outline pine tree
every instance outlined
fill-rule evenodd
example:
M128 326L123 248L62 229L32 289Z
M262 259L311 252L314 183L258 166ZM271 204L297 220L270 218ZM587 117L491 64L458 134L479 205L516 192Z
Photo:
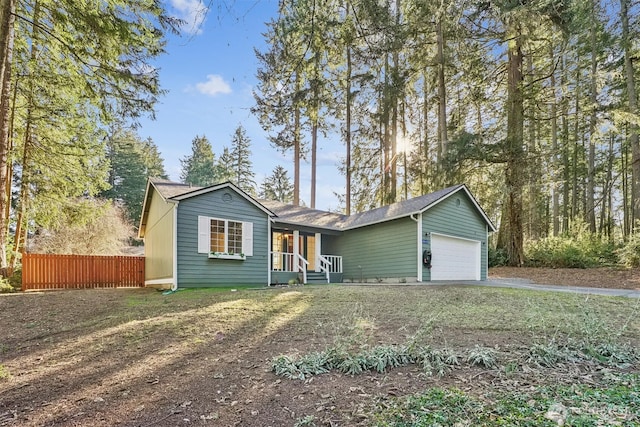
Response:
M261 186L260 197L266 199L279 201L285 203L291 203L293 200L293 187L290 179L287 174L287 170L279 164L274 169L271 175L265 178Z
M18 198L21 205L17 225L52 220L67 198L80 194L95 194L100 189L106 170L98 152L104 152L99 130L117 117L136 119L143 114L151 113L158 96L162 93L158 84L158 69L149 64L152 59L163 53L165 31L174 31L178 22L165 15L162 6L156 1L134 3L128 0L110 0L90 3L73 1L34 0L21 2L3 0L0 11L0 189L0 269L7 267L7 238L10 222L9 198L12 186L24 184ZM13 170L9 163L12 158L21 159Z
M262 127L269 134L268 138L272 145L283 153L293 150L294 187L293 204L300 205L300 178L301 160L305 155L306 147L302 132L301 114L303 93L301 72L298 68L300 64L300 59L304 54L303 48L299 41L297 32L288 28L292 19L289 9L282 3L278 19L267 24L268 30L265 34L265 38L270 48L267 52L256 51L256 55L259 62L257 73L258 84L254 92L254 97L256 104L252 109L252 113L256 115Z
M254 179L255 175L252 168L251 153L251 141L246 134L246 130L239 124L232 137L230 157L231 159L232 181L240 188L249 194L255 195L256 191L256 184Z
M233 160L230 151L228 147L224 147L223 152L220 156L217 163L217 167L219 174L221 182L225 182L229 181L233 182L235 175L233 167Z
M143 140L131 129L117 129L112 134L107 144L107 155L110 161L110 167L109 180L110 188L102 193L102 197L111 199L123 205L126 217L132 224L137 224L140 216L148 177L167 178L161 158L156 146L151 139Z
M192 151L191 155L185 157L180 160L182 166L181 177L182 182L203 187L210 186L220 182L220 178L216 167L215 158L211 144L205 135L201 136L196 136L192 141Z
M146 171L145 175L148 177L153 177L167 179L169 178L164 166L164 161L159 151L157 146L149 136L142 144L142 150Z

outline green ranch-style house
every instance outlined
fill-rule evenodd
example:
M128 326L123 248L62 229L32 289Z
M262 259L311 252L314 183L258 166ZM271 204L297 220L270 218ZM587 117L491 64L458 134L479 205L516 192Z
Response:
M457 185L429 194L350 216L271 201L255 199L230 182L202 188L160 179L148 180L138 234L145 241L145 285L150 286L181 288L248 284L263 285L288 283L292 279L305 283L331 283L346 282L395 283L463 280L468 281L487 280L487 234L497 230L465 185Z

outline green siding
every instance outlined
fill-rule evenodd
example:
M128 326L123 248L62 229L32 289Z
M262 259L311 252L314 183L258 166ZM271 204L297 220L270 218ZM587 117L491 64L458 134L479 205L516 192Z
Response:
M239 284L255 284L266 285L268 281L268 215L231 188L224 188L180 201L178 208L178 287L208 287ZM198 253L198 215L253 223L253 256L247 256L245 261L235 260L209 259L207 254ZM224 201L222 196L228 192L232 197L232 201Z
M487 274L487 225L484 219L477 210L472 202L463 191L459 191L423 213L423 236L425 236L423 242L423 250L430 249L430 239L426 237L426 233L434 232L444 234L451 236L476 240L481 242L481 280L486 280ZM430 281L430 270L423 267L423 281Z
M145 280L173 279L173 212L174 204L165 202L152 186L151 188L152 194L144 240L145 244Z
M417 223L408 217L398 219L351 230L346 230L338 241L331 241L330 246L343 257L343 279L350 281L359 281L361 277L370 282L380 279L390 278L409 279L417 277L417 256L416 252L417 238Z

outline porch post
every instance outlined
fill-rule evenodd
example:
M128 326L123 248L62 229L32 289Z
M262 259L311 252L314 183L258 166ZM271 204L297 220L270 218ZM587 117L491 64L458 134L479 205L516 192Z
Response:
M423 235L422 218L422 213L417 214L417 281L422 283L423 279L423 274L422 253L423 244L422 246Z
M268 245L267 250L267 281L266 285L270 287L271 281L271 275L273 259L272 250L272 224L271 226L272 218L269 216L267 216L267 234L268 238L267 245Z
M316 273L321 271L320 266L319 258L321 254L321 233L315 233L315 262L314 264Z
M294 259L293 261L295 266L297 267L297 257L300 253L299 240L299 231L294 229L293 234L293 249Z

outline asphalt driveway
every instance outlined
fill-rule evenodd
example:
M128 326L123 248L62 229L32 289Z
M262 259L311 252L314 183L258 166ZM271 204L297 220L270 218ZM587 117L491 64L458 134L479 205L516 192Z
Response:
M365 283L344 283L345 285L374 286L386 285L397 286L410 286L415 285L426 286L456 285L496 287L522 289L541 291L560 292L590 295L596 295L633 298L640 298L640 290L602 288L559 285L536 284L527 279L515 278L501 278L482 281L438 281L417 283L388 284L384 283L379 284Z
M498 279L492 279L484 281L476 281L462 282L461 284L473 286L480 286L497 287L548 291L557 292L573 293L589 295L617 296L619 297L640 298L640 290L618 289L601 288L558 285L554 285L536 284L527 279L513 278L502 278ZM432 282L432 284L444 284L453 282Z

